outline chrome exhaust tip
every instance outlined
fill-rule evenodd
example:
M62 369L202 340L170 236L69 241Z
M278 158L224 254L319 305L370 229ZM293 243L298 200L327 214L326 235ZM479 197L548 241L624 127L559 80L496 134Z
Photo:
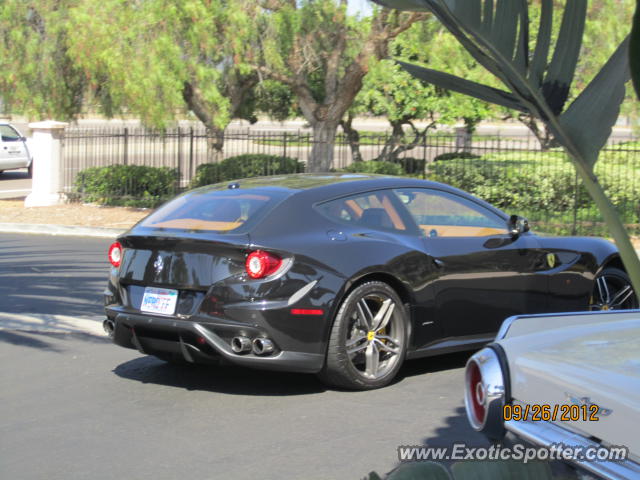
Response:
M231 342L231 348L234 352L238 354L247 352L252 349L252 343L250 339L246 337L242 336L238 336L233 338Z
M105 332L109 337L113 337L115 328L115 324L112 320L108 319L106 319L103 323L103 328Z
M272 353L274 349L274 346L272 341L268 339L264 338L257 338L253 340L252 347L253 353L257 355L263 355Z

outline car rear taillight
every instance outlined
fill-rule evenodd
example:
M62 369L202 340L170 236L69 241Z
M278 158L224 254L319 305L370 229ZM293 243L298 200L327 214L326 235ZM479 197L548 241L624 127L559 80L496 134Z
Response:
M485 387L483 383L482 375L477 363L474 361L469 363L467 371L467 394L469 399L470 413L473 417L475 425L484 425L486 417L486 409L485 405L486 399L486 394Z
M509 380L508 375L505 375L499 355L504 358L504 351L499 345L494 344L490 347L486 347L472 356L467 363L465 375L465 404L468 421L476 431L481 432L491 439L497 440L503 437L505 433L503 410L506 402L510 401ZM504 362L505 369L509 369Z
M108 258L110 262L114 267L118 268L120 265L122 257L122 245L118 242L114 242L109 248L108 254Z
M276 272L280 267L282 263L282 259L274 254L260 250L256 250L249 254L246 260L245 265L247 273L251 278L256 279L263 278Z

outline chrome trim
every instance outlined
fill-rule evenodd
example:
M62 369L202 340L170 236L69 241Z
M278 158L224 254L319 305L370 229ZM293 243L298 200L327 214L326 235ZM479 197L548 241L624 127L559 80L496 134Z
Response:
M274 345L272 341L266 338L258 337L253 340L252 345L253 353L256 355L266 355L272 353L274 350Z
M236 353L243 353L248 352L252 350L252 342L250 338L243 336L238 336L233 338L231 342L231 346L232 350Z
M598 411L598 416L607 416L611 414L613 410L598 406L600 405L591 401L590 397L579 397L575 395L565 391L565 399L568 404L573 405L580 406L578 407L587 406L588 408L592 408L595 406Z
M580 316L603 315L614 315L640 313L640 309L630 309L626 310L595 311L568 312L525 315L518 315L509 317L504 320L495 338L495 341L501 340L507 337L508 332L510 328L515 321L531 318L558 317L571 317Z
M571 432L552 423L544 421L511 421L505 422L505 428L517 436L533 444L548 447L560 443L571 447L596 448L603 446L588 439L581 435ZM628 459L623 461L599 461L571 460L570 462L590 472L603 478L612 480L640 478L640 464Z
M110 319L106 319L103 323L103 328L106 334L111 338L113 337L115 328L115 323Z
M473 355L467 362L465 373L465 408L468 420L471 425L475 430L483 433L493 439L501 438L504 434L503 409L505 402L505 379L498 355L493 349L487 347ZM478 366L482 380L482 385L478 384L472 391L470 387L471 369L472 363ZM474 397L486 408L486 414L482 421L475 416L472 403Z
M288 300L287 305L290 306L296 303L309 293L318 282L318 280L313 280L313 281L304 286L293 294Z
M505 338L511 325L517 320L522 318L531 317L529 316L511 316L504 320L494 340L497 341Z

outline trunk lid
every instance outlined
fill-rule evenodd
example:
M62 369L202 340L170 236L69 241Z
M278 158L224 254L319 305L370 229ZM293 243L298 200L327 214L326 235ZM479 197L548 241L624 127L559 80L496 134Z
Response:
M249 245L249 234L230 234L216 235L210 233L204 236L183 234L179 236L157 235L128 235L119 239L124 249L119 275L121 285L139 285L205 291L213 284L244 273L246 251Z

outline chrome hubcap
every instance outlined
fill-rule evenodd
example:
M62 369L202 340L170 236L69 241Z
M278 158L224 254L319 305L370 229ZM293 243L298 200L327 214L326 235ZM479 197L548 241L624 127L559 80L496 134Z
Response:
M394 314L397 306L391 298L376 294L371 294L359 299L350 320L346 343L346 351L352 364L361 375L368 379L377 379L383 377L398 362L404 340L404 332L400 316Z
M590 309L596 311L601 311L623 309L634 308L634 292L631 286L620 278L608 275L604 275L597 278L595 287L591 302Z

